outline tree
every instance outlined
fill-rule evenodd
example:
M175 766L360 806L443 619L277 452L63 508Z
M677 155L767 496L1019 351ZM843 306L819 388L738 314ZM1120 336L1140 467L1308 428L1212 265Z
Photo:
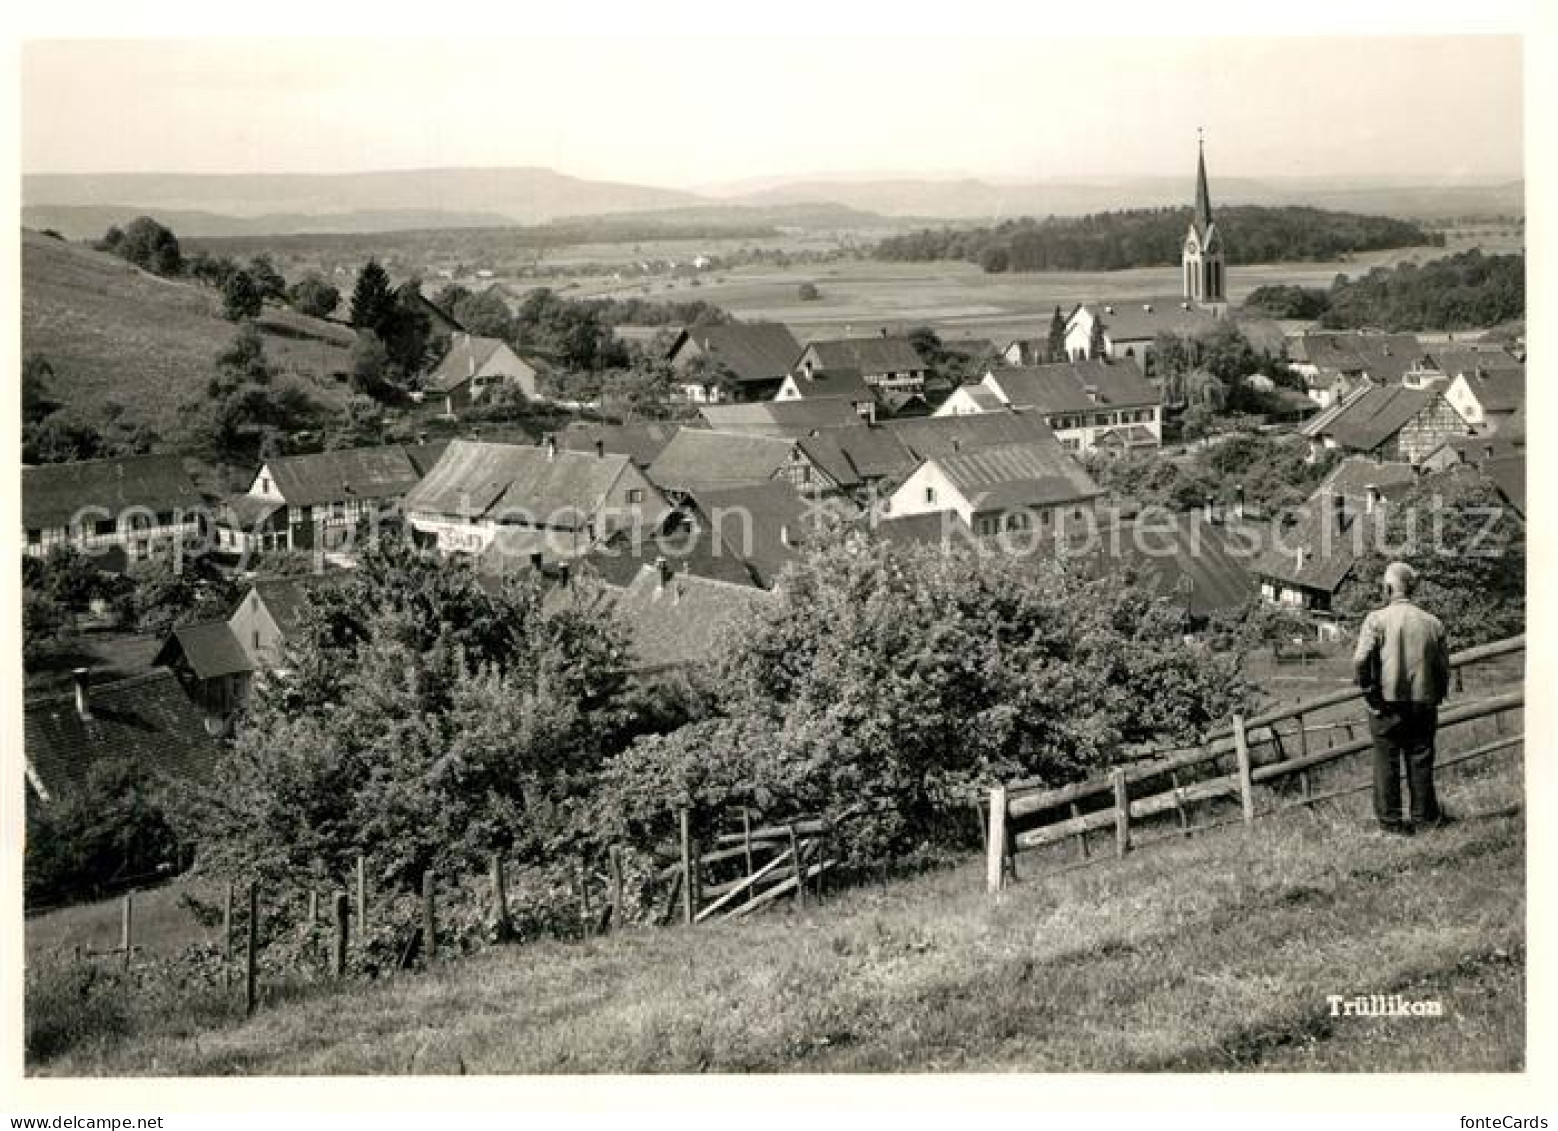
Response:
M260 290L247 271L240 269L227 278L222 288L224 318L235 322L254 319L263 311L263 298Z
M388 378L390 360L388 352L376 333L368 331L359 331L351 351L350 386L354 393L381 400L387 398L393 390Z
M327 318L333 314L340 301L340 291L315 272L310 272L288 289L288 299L299 312L312 317Z
M295 384L277 384L275 370L264 353L264 340L252 323L239 328L232 342L216 357L216 370L204 389L179 406L186 443L213 459L242 462L254 459L269 437L309 425L319 411L307 392Z
M51 365L43 355L35 352L28 355L23 362L21 376L22 415L24 424L39 422L60 407L53 397L49 386L55 375Z
M194 556L182 556L175 564L171 548L131 567L128 576L133 585L124 604L128 627L137 633L163 637L175 628L225 616L239 593L232 581L217 571L204 568Z
M69 409L52 412L41 420L23 424L22 458L25 463L37 464L74 462L82 460L100 458L107 454L107 445L96 425L80 418Z
M119 256L149 272L165 276L177 275L181 271L183 264L179 243L172 231L149 216L141 216L132 221L122 230L117 227L110 227L98 247Z
M477 293L465 292L451 307L444 307L467 331L475 335L496 338L510 342L514 340L516 332L515 320L507 304L494 288Z
M1066 320L1057 304L1051 319L1047 339L1047 359L1052 362L1064 360L1066 356Z
M387 273L375 259L370 259L359 273L353 289L350 306L350 321L352 326L359 329L369 329L382 335L382 327L394 317L397 302Z
M287 286L285 280L267 255L256 255L250 261L247 270L262 300L285 301L287 296Z
M325 446L328 450L366 446L381 442L383 434L383 407L371 396L359 393L353 395L344 407L336 425L326 438Z
M1095 360L1104 359L1107 355L1107 345L1102 321L1095 317L1092 322L1089 340L1088 357Z

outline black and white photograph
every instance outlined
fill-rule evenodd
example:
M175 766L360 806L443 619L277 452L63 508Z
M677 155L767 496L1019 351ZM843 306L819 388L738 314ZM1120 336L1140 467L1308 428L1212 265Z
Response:
M1264 31L1202 11L980 10L733 12L692 4L481 21L478 10L323 14L207 30L201 14L23 33L16 48L11 486L4 829L7 1085L8 1126L184 1127L177 1110L379 1105L430 1077L451 1106L500 1086L551 1088L553 1108L652 1082L724 1087L726 1113L784 1105L788 1088L960 1088L995 1074L1030 1092L1087 1073L1096 1103L1193 1076L1260 1109L1257 1078L1302 1111L1380 1082L1386 1111L1437 1111L1447 1127L1548 1127L1533 1084L1551 1050L1536 853L1546 743L1527 744L1528 566L1528 442L1539 465L1542 322L1528 349L1527 207L1541 258L1537 79L1553 17L1505 4L1499 27L1288 19Z

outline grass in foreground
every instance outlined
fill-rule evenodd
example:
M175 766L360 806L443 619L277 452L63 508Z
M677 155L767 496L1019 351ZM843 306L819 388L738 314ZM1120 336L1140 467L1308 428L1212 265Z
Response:
M429 974L316 991L241 1021L230 998L211 1007L126 1006L110 1032L33 1059L32 1071L51 1074L184 1074L960 1071L1353 1070L1515 1071L1523 1065L1524 843L1519 768L1506 760L1470 776L1446 775L1445 797L1464 820L1440 832L1403 841L1367 837L1361 800L1147 850L1126 860L1021 883L995 901L982 894L976 864L883 889L858 889L822 906L741 925L633 932L581 945L546 944L497 951ZM1442 1000L1447 1016L1438 1020L1329 1018L1326 994L1394 993Z

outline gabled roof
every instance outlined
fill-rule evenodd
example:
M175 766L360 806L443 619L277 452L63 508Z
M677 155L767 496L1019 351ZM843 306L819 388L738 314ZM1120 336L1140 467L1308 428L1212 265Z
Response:
M157 655L156 664L170 666L180 653L197 678L205 680L252 670L253 665L250 657L226 621L214 621L175 628Z
M988 378L1010 403L1022 408L1032 408L1044 414L1086 412L1096 408L1153 406L1162 404L1162 393L1145 379L1134 360L1109 361L1090 359L1024 367L993 368Z
M730 372L738 382L780 381L788 372L802 348L786 325L770 322L699 325L684 329L672 345L669 356L673 361L690 340L710 361L717 362Z
M1497 434L1516 446L1523 448L1526 442L1526 405L1523 401L1520 406L1504 421L1497 428Z
M65 528L84 507L103 507L109 515L91 514L89 522L116 518L126 509L144 507L156 513L200 509L204 503L178 456L152 455L51 464L23 468L22 480L23 523L27 529Z
M993 390L982 384L966 384L959 387L952 395L966 397L979 409L984 412L990 412L1001 411L1004 407L1004 403L1001 399Z
M182 780L199 780L209 775L219 756L218 746L206 730L200 714L171 671L161 669L126 679L89 686L90 718L83 719L77 711L73 693L36 698L25 702L25 754L28 768L52 800L84 787L93 765L136 759L152 773Z
M793 381L798 392L803 400L824 397L844 398L852 402L863 402L875 400L876 394L857 368L840 368L836 369L815 369L810 377L799 371L790 374L789 380Z
M1350 457L1343 460L1316 488L1315 495L1341 495L1361 506L1366 502L1370 487L1375 487L1381 496L1390 497L1402 494L1416 482L1417 475L1412 465L1404 462L1380 461L1359 457Z
M1438 392L1428 389L1413 389L1398 385L1365 388L1303 427L1303 434L1311 436L1331 436L1339 446L1371 452L1397 433L1418 414L1441 398Z
M1008 445L987 447L965 454L940 458L935 461L947 478L971 504L976 513L1028 506L1047 506L1095 498L1103 492L1084 469L1052 438L1047 441L1033 440Z
M794 438L816 429L832 428L858 424L862 419L849 398L829 396L798 400L709 405L700 408L700 414L712 430Z
M1481 348L1461 343L1427 346L1427 353L1439 370L1452 378L1463 373L1471 376L1480 373L1492 373L1506 371L1524 373L1524 364L1501 348L1485 347Z
M1258 593L1258 584L1243 560L1230 550L1228 528L1183 515L1173 515L1172 521L1156 522L1143 518L1123 519L1087 533L1070 544L1066 552L1097 578L1129 567L1151 593L1187 608L1193 617L1204 617L1214 612L1239 609Z
M223 501L218 518L219 525L232 529L252 531L257 529L275 514L285 510L288 505L284 502L245 493L231 496Z
M1345 331L1305 332L1290 340L1289 348L1292 359L1346 375L1365 373L1381 383L1397 383L1406 371L1425 357L1426 351L1416 336L1408 333L1388 333Z
M448 440L442 440L423 443L402 445L404 451L411 462L419 477L425 475L430 468L436 464L448 447Z
M893 372L909 372L925 370L926 363L908 339L902 337L877 336L855 338L811 340L805 348L814 354L818 366L825 370L853 370L864 375Z
M980 448L1034 440L1056 443L1054 434L1038 413L1014 411L996 413L895 420L884 425L916 460L941 458L969 453Z
M1468 387L1481 406L1484 413L1512 413L1525 403L1526 387L1523 366L1512 369L1500 369L1488 371L1481 376L1466 372L1465 379Z
M248 599L249 593L257 593L261 601L283 633L302 624L309 593L347 582L352 577L349 570L327 573L255 578L244 598Z
M758 585L759 579L735 547L706 527L692 524L661 537L635 537L635 531L620 531L595 546L582 559L583 564L595 572L603 582L617 588L627 588L643 567L653 565L662 556L677 573L689 572L697 576L742 585Z
M426 379L425 386L430 392L450 392L467 381L507 345L502 339L458 333L451 337L449 349Z
M648 467L681 428L678 424L652 422L629 425L574 422L557 434L558 445L567 451L595 454L597 441L602 443L607 454L628 456L639 469Z
M793 439L719 431L682 429L662 451L647 471L649 479L662 489L683 492L754 485L768 481L785 465L796 445Z
M777 598L766 590L752 586L732 584L680 572L663 581L659 570L653 565L643 567L629 585L615 599L616 608L629 629L638 670L657 670L711 661L733 631L748 615L778 608Z
M919 460L900 440L895 432L884 427L856 423L853 427L821 430L813 435L802 436L799 441L802 451L833 480L846 489L857 487L874 480L901 478L912 472Z
M1485 460L1478 465L1481 472L1490 479L1510 506L1523 518L1527 514L1526 493L1526 463L1524 454L1498 456Z
M771 587L786 564L800 557L802 548L812 532L807 504L787 483L771 482L755 486L699 492L693 500L701 522L717 535L722 544L746 563L761 586Z
M405 511L474 517L494 516L503 521L520 521L560 528L582 527L600 510L609 492L631 462L626 456L558 451L554 454L545 448L455 439L441 459L406 496Z
M367 448L339 449L317 453L273 458L265 463L276 491L292 506L313 506L356 499L387 499L401 496L420 480L421 472L400 444Z
M1207 332L1220 322L1215 315L1178 296L1165 297L1088 303L1081 307L1103 322L1106 333L1112 343L1148 340L1154 339L1159 332L1184 336Z

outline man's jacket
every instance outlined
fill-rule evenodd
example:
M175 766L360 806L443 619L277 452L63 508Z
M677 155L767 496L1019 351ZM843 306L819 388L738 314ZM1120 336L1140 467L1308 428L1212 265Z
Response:
M1378 709L1384 704L1410 703L1436 706L1449 694L1450 666L1446 632L1441 620L1404 598L1395 598L1388 606L1369 612L1360 630L1354 657L1357 681L1371 707Z

